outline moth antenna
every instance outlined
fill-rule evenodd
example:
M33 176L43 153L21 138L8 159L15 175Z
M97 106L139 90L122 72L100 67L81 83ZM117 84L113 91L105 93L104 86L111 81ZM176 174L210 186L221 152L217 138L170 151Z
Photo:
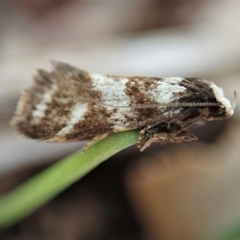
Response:
M232 109L234 110L236 106L237 100L237 93L235 89L234 92L234 98L232 102Z
M213 106L217 106L221 105L219 103L207 102L184 102L186 103L182 102L183 103L179 102L181 103L173 103L168 105L168 106L175 107L206 107Z
M133 108L137 109L150 108L169 107L203 107L216 106L220 106L220 104L219 103L203 102L202 103L196 102L181 102L183 103L179 103L161 104L132 104L128 106L126 104L125 106L121 105L107 104L105 106L116 108Z

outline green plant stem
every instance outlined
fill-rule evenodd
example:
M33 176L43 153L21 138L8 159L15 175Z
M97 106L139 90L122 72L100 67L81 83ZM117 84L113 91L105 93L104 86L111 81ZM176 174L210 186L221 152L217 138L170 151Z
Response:
M134 130L134 131L123 132L109 135L108 137L92 145L83 153L79 151L63 159L24 183L9 193L0 198L0 228L4 228L13 224L27 216L53 198L72 184L81 178L105 160L119 151L137 142L139 132Z

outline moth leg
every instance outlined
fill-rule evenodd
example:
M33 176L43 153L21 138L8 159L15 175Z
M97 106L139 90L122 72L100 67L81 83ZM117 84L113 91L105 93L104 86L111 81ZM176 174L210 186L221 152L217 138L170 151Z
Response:
M183 121L186 122L181 125L183 129L186 129L190 127L200 120L202 119L202 117L198 115L197 116L191 117L188 118Z
M197 137L193 134L188 132L181 126L180 126L176 124L175 124L164 123L152 126L147 126L143 129L140 132L140 134L137 145L140 149L140 151L142 151L152 144L150 143L157 142L161 144L165 144L169 142L178 143L182 142L183 141L188 141L197 140Z
M175 143L180 143L184 141L191 141L199 139L193 134L185 130L183 130L177 134L174 138L169 141Z
M82 150L82 154L83 153L92 145L96 142L105 138L109 135L107 133L105 134L98 135L94 137L86 143L86 144Z
M156 125L152 126L152 125L147 126L140 131L140 134L138 139L137 146L138 147L140 148L140 151L142 151L148 147L152 142L156 142L157 141L162 143L160 144L163 144L169 141L169 130L171 125L168 124L170 123L164 123L162 124Z
M168 134L164 132L163 132L156 134L156 133L151 136L145 136L144 135L145 139L146 140L138 142L137 145L140 149L141 152L151 145L151 143L156 142L160 142L160 144L164 144L168 142Z

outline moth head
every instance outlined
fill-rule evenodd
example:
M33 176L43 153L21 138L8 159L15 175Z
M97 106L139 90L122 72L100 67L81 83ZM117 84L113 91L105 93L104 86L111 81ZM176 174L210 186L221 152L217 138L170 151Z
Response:
M207 102L206 104L206 108L204 108L202 112L202 116L204 119L209 121L214 120L220 120L228 118L233 115L234 111L236 105L237 95L236 91L234 91L234 100L231 102L225 97L224 96L223 90L212 83L210 87L211 87L214 93L216 99L216 103L209 103L209 107Z

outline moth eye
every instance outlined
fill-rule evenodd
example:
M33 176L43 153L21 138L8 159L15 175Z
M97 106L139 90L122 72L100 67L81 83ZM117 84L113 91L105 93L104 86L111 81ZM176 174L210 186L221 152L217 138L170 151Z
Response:
M210 120L218 120L225 119L227 117L226 110L223 106L211 106L207 108L206 108L202 111L202 115L204 119L209 121Z
M224 114L225 111L223 107L215 106L210 107L208 108L209 110L210 115L213 116L222 116L220 115Z

